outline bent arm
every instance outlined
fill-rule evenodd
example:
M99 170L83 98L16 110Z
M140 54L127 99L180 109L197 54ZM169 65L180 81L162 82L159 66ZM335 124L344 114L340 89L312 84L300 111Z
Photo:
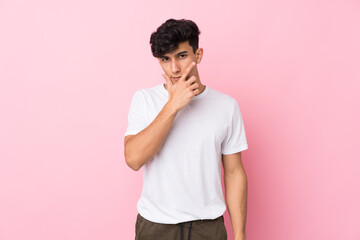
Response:
M159 113L152 123L139 133L135 135L130 135L125 137L124 146L125 160L128 166L134 170L137 171L157 153L160 149L168 133L178 111L176 109L170 102L167 102L163 108Z

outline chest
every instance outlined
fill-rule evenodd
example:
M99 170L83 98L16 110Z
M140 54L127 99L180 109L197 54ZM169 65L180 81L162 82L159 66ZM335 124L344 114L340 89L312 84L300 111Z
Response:
M172 140L178 144L184 145L202 145L207 143L220 144L226 136L229 128L229 113L227 109L218 105L203 101L192 101L177 113L168 135L168 140ZM154 120L165 104L165 103L161 104L154 104L149 108L153 108L149 112L148 120L149 124Z

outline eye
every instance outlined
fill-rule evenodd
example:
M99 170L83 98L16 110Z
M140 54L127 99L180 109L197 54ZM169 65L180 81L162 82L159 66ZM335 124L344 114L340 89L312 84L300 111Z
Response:
M169 59L167 57L163 57L162 56L161 61L167 61Z
M178 56L181 58L185 58L186 56L186 54L182 54ZM185 57L180 57L183 56Z

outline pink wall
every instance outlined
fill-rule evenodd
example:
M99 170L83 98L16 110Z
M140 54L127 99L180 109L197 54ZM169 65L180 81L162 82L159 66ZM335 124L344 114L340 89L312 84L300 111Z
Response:
M142 171L134 172L125 164L123 154L123 134L127 126L127 114L131 98L135 90L163 82L161 67L151 55L148 43L150 35L155 28L169 18L189 18L197 23L201 31L200 46L204 48L204 57L199 69L202 82L236 98L242 110L249 146L242 156L249 180L247 231L248 240L301 240L305 239L350 240L360 239L359 221L360 183L359 169L360 75L360 3L354 0L301 0L289 1L281 0L227 1L217 2L184 0L171 5L168 1L88 1L2 0L0 6L0 240L63 240L134 239L136 213L136 204L141 192ZM225 218L230 240L232 232L229 216L226 211Z

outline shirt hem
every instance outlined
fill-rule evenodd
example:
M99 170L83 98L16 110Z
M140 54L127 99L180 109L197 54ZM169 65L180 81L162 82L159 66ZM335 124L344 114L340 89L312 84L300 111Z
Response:
M149 218L145 215L138 209L137 208L138 213L144 218L149 221L156 223L165 224L177 224L190 221L207 220L211 219L210 218L198 219L190 218L181 220L179 223L179 221L173 222L168 222L160 221L150 218ZM226 211L226 205L223 212L222 210L223 213L216 217L212 218L212 220L217 218L223 215Z

